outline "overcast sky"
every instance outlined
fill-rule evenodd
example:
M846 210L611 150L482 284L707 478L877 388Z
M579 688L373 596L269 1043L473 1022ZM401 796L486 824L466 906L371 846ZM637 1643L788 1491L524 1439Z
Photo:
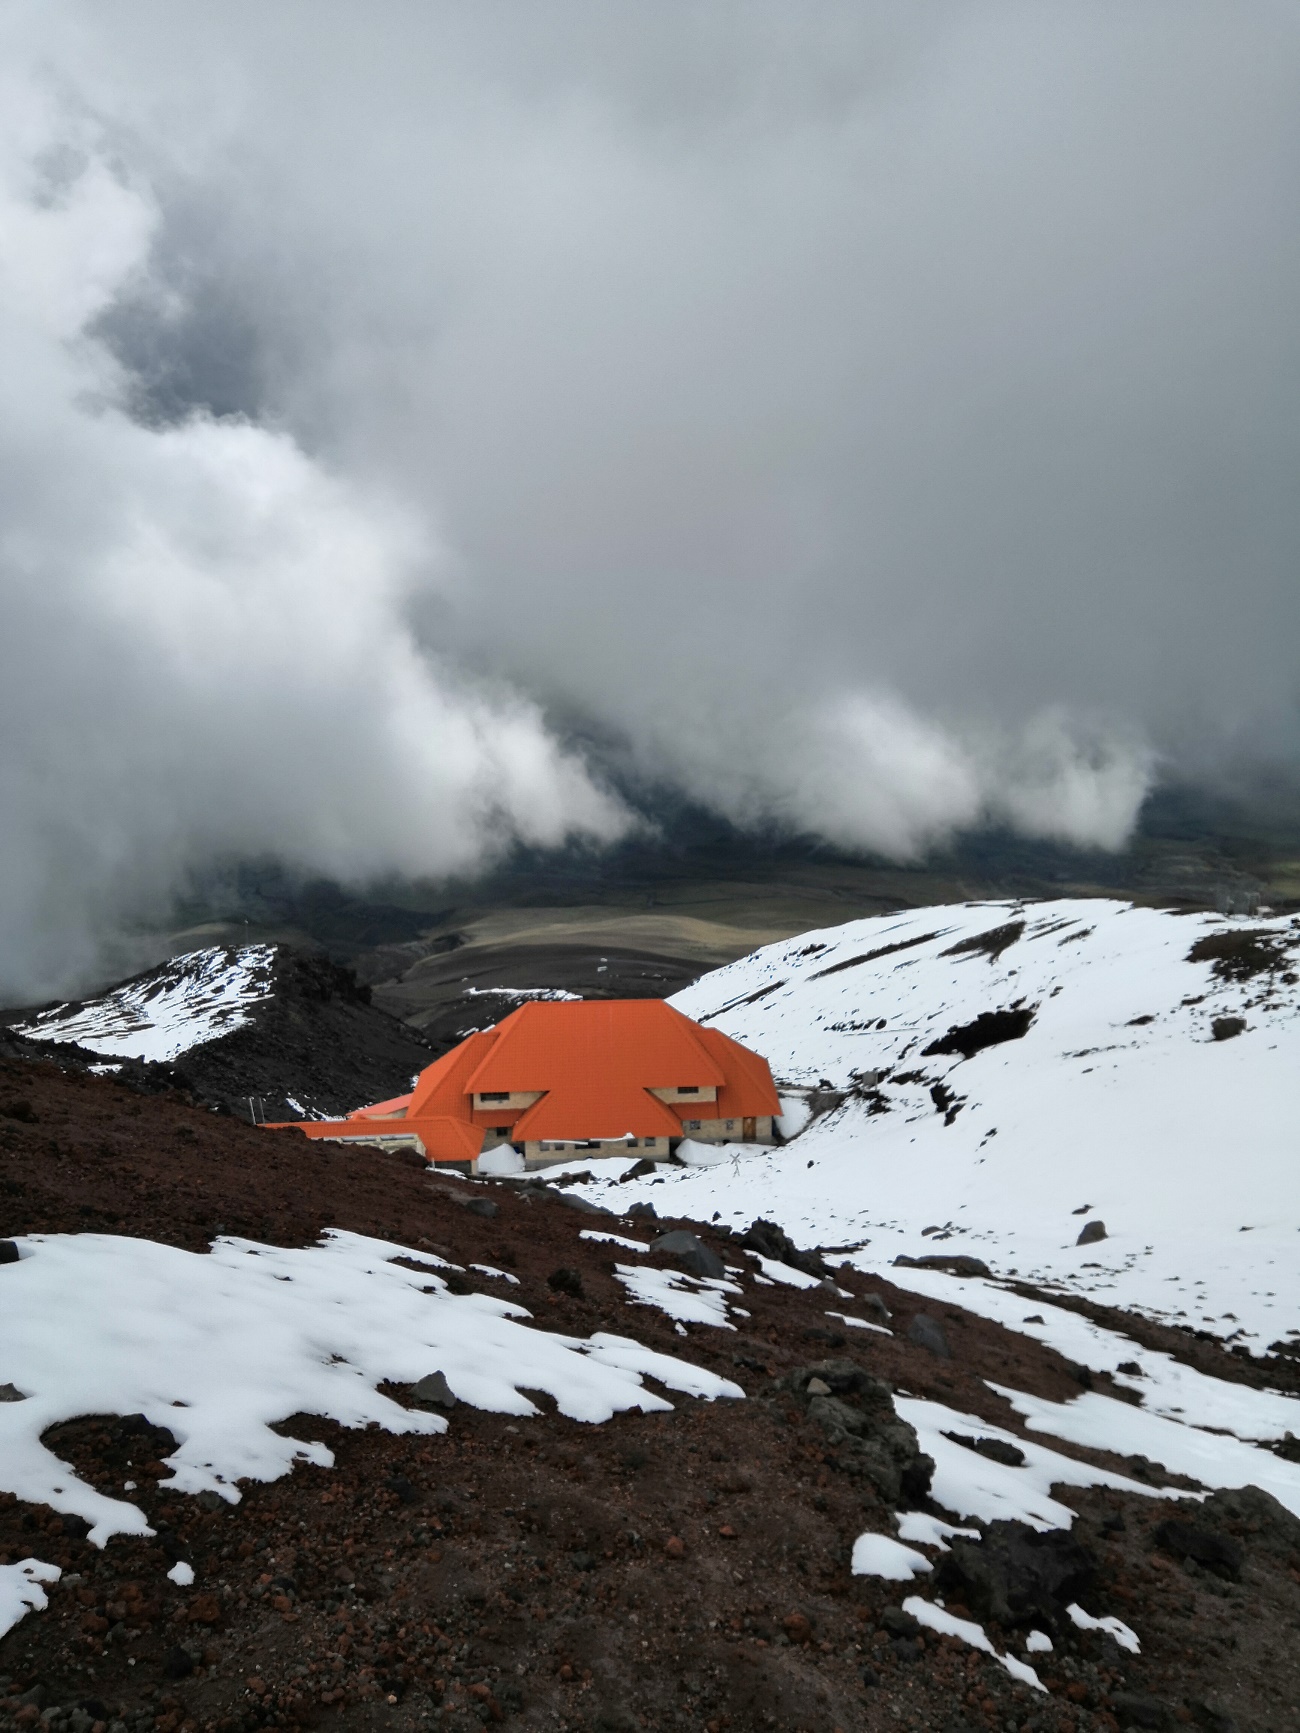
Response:
M510 840L610 839L634 819L607 782L610 764L665 782L745 823L777 822L904 859L988 820L1071 842L1121 846L1155 777L1297 761L1300 619L1300 14L1291 3L953 3L495 0L9 3L0 34L0 996L52 990L92 965L100 938L214 860L266 854L347 879L471 868Z

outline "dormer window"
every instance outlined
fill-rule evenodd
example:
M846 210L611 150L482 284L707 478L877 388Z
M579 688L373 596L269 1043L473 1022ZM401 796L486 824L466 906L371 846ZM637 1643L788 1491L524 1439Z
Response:
M509 1101L509 1091L505 1092L483 1092L478 1099L485 1104L490 1103L500 1103Z
M700 1091L699 1086L678 1085L677 1090L678 1095L697 1095Z

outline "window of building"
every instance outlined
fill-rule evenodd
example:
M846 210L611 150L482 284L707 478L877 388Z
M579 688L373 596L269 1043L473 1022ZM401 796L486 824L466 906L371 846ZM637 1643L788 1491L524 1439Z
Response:
M508 1135L511 1128L509 1125L494 1126L491 1129L494 1134L503 1136Z
M681 1095L694 1095L699 1093L699 1086L691 1086L679 1085L676 1092Z
M697 1119L692 1119L684 1122L686 1130L697 1130L701 1128L701 1121Z
M736 1121L729 1119L725 1123L725 1128L729 1131L734 1130Z
M505 1092L485 1092L480 1094L480 1100L484 1103L500 1103L509 1101L509 1091Z

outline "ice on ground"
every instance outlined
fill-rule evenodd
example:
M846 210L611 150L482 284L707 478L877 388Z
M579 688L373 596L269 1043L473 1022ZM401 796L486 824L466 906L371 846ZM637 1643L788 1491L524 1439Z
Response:
M14 1564L0 1565L0 1639L31 1610L43 1611L49 1602L42 1584L57 1582L63 1574L59 1566L30 1557Z
M748 1250L747 1255L756 1262L769 1282L783 1284L804 1289L820 1287L821 1279L780 1261L766 1257L752 1250Z
M178 1586L185 1587L192 1585L195 1579L193 1567L185 1561L177 1561L166 1573L168 1579Z
M1122 1647L1131 1653L1140 1653L1140 1643L1135 1633L1122 1621L1115 1616L1093 1617L1075 1602L1066 1609L1074 1625L1081 1629L1099 1631L1109 1635Z
M851 1572L855 1575L872 1576L892 1581L906 1581L932 1570L931 1562L913 1549L888 1536L871 1531L858 1536L854 1543L851 1562Z
M1211 1433L1095 1392L1087 1392L1068 1402L1059 1403L991 1384L992 1388L1007 1398L1031 1431L1042 1432L1080 1445L1124 1455L1140 1455L1212 1489L1256 1485L1274 1496L1294 1514L1300 1517L1300 1465L1229 1435Z
M250 1006L272 994L272 967L276 946L252 945L237 948L211 947L177 957L91 1001L58 1005L17 1027L19 1033L32 1039L75 1044L111 1058L166 1062L197 1046L230 1034L250 1021Z
M1071 1527L1076 1513L1051 1495L1052 1486L1103 1486L1153 1497L1185 1497L1174 1489L1153 1487L1045 1448L980 1419L931 1400L894 1395L894 1407L899 1416L915 1428L921 1449L936 1461L931 1490L932 1501L957 1515L985 1521L1015 1519L1039 1530ZM1003 1464L955 1442L948 1434L953 1432L1012 1443L1026 1458L1020 1467Z
M888 1335L893 1335L892 1331L886 1327L877 1323L842 1313L833 1311L827 1313L827 1316L853 1328L858 1328Z
M899 1513L896 1518L899 1536L902 1540L934 1547L947 1552L949 1538L956 1537L980 1540L982 1536L979 1530L954 1526L937 1517L921 1511L913 1510Z
M647 1267L615 1264L615 1278L628 1290L632 1303L656 1307L670 1318L680 1323L699 1323L727 1329L735 1329L728 1316L727 1295L742 1295L743 1289L735 1283L721 1278L694 1277L681 1272Z
M903 1603L903 1611L915 1618L919 1624L942 1635L950 1636L988 1654L1000 1663L1015 1679L1040 1691L1046 1690L1034 1669L1014 1656L997 1652L982 1626L973 1621L961 1619L942 1608L917 1596L908 1596Z
M516 1417L539 1412L522 1389L546 1391L569 1418L597 1424L627 1409L664 1410L672 1405L642 1384L643 1376L704 1399L744 1396L738 1384L617 1337L569 1338L533 1328L525 1309L490 1295L453 1295L420 1252L364 1236L332 1231L315 1247L290 1250L235 1238L218 1239L207 1256L144 1240L108 1235L29 1236L19 1239L20 1261L0 1267L0 1383L13 1382L26 1399L0 1405L0 1490L87 1520L97 1546L116 1533L150 1533L143 1511L125 1499L108 1497L86 1483L40 1441L49 1426L80 1415L141 1413L177 1438L162 1486L190 1494L210 1489L237 1503L239 1479L274 1480L300 1459L328 1467L334 1459L325 1445L281 1437L271 1427L298 1412L318 1414L355 1428L373 1420L391 1432L433 1434L447 1430L444 1417L399 1405L375 1389L380 1382L407 1384L440 1369L460 1401Z
M649 1251L650 1243L613 1233L590 1229L580 1230L579 1238L587 1240L614 1244L622 1248L639 1252Z

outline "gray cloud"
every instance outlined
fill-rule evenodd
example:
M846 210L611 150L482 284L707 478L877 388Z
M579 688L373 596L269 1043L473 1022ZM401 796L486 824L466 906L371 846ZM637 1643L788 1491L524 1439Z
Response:
M1281 5L770 5L304 5L71 5L11 15L4 196L21 231L46 237L14 266L4 314L18 369L0 389L0 489L5 497L7 878L0 941L11 981L51 980L79 960L68 945L215 852L264 851L341 875L463 867L511 836L611 835L627 819L564 739L563 717L618 739L633 764L744 822L775 820L902 857L987 819L1070 841L1119 845L1160 762L1208 771L1242 753L1287 763L1297 756L1297 338L1300 22Z

